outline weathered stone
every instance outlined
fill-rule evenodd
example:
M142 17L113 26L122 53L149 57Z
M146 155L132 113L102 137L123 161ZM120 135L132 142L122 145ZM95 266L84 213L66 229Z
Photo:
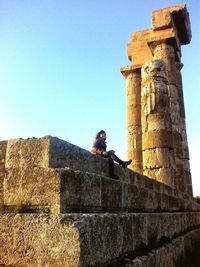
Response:
M78 170L85 171L94 172L98 174L108 176L109 173L108 160L102 157L92 155L90 152L63 140L54 137L48 136L40 138L18 139L9 140L7 145L5 165L6 168L15 167L26 167L30 166L32 167L37 166L41 167L60 168L68 167L74 170ZM119 165L115 164L115 171L119 176L124 177L125 173ZM83 164L83 160L86 163L88 164Z
M3 208L3 184L5 173L5 161L6 155L7 141L0 141L0 212Z
M50 137L46 136L41 139L36 138L22 139L17 139L9 140L7 145L6 156L6 161L5 166L6 168L15 167L22 167L33 166L48 167L49 165L49 147Z
M135 65L140 66L147 62L151 61L153 58L152 52L149 46L149 44L155 41L166 40L164 39L171 38L175 38L175 33L172 28L168 29L165 29L161 31L152 31L152 29L149 29L132 33L131 34L131 41L127 46L127 51L128 57L134 66Z
M142 173L142 147L141 124L141 71L137 69L129 69L125 68L122 72L126 78L127 106L127 117L128 139L128 159L132 159L132 163L129 167L134 170L139 172Z
M181 67L180 59L181 55L180 45L188 43L190 39L189 17L185 5L178 6L153 12L153 29L131 34L131 42L128 46L128 55L130 60L137 65L126 67L121 70L127 81L127 117L128 139L128 154L133 160L131 167L141 173L125 170L115 163L115 174L119 175L119 180L109 179L108 160L54 137L48 136L41 138L17 139L0 142L0 266L13 266L17 267L28 266L68 266L72 267L99 266L138 266L147 267L158 266L175 267L180 256L187 254L187 249L192 247L194 240L199 244L200 206L192 197L192 188L189 161L189 155L185 123L182 83L180 71ZM142 250L151 252L136 259L132 258L141 255ZM143 170L147 177L141 174Z
M145 150L143 154L144 160L144 168L153 169L153 168L157 169L163 167L168 167L172 166L173 162L173 155L171 151L167 148L160 149L162 148L155 148L157 149L153 149ZM163 151L163 150L164 150L164 154Z
M162 128L164 125L168 126L168 129L165 128L161 129L157 129L153 131L149 131L148 124L148 116L151 114L156 115L156 118L158 118L162 121L166 121L166 114L170 114L170 109L168 97L168 89L166 81L165 63L162 61L156 60L145 64L142 68L142 105L141 103L142 117L141 119L142 123L142 138L143 160L143 173L148 176L152 178L156 179L172 186L174 185L174 177L175 173L174 170L175 166L174 157L174 151L172 133L172 127L170 117L168 117L168 123L162 124ZM157 157L153 157L153 153L158 149L160 156L157 152ZM158 155L159 159L157 160ZM164 175L163 177L160 175Z
M200 230L198 229L197 229L183 235L183 236L175 238L172 242L171 242L151 251L152 252L147 255L149 256L141 256L136 258L127 265L125 266L130 267L136 267L140 266L143 267L153 267L151 266L159 267L161 266L166 267L170 266L171 267L175 267L180 264L187 264L187 263L191 264L192 267L197 261L197 255L198 249L197 247L199 243L200 234ZM191 259L187 258L187 254L191 256ZM192 263L191 261L192 258Z
M159 195L168 194L173 197L173 191L169 192L158 189L158 195L155 195L153 191L154 187L154 181L147 178L143 181L143 188L141 188L141 177L137 177L139 181L135 180L135 185L115 180L89 173L83 173L79 171L73 171L69 169L59 169L55 170L51 169L45 169L37 167L33 169L26 169L22 168L8 169L7 172L4 183L4 205L6 210L10 212L24 210L37 212L41 212L44 208L48 208L49 211L53 213L63 213L71 211L93 212L104 211L129 211L138 210L151 211L158 209L158 199L163 197ZM166 209L171 210L170 205ZM178 210L180 206L176 206L176 210Z
M6 155L7 141L0 141L0 166L4 165L3 166L5 167L5 159Z
M64 217L48 215L24 214L11 214L9 215L2 215L0 218L0 241L1 245L0 252L0 263L7 266L17 266L15 267L24 266L79 266L80 251L79 234L77 228L74 226L77 220L75 215L73 219L69 218L65 220Z
M94 174L88 173L82 173L79 171L74 172L70 170L64 169L59 170L60 176L60 213L64 213L68 211L82 211L86 210L93 211L97 211L102 209L101 196L102 187L101 185L102 183L101 178ZM116 195L114 192L112 195ZM117 205L119 210L119 204Z
M152 27L154 31L156 31L168 28L174 28L174 30L177 34L177 38L178 36L181 44L186 44L190 42L191 38L191 31L189 18L189 14L187 11L186 5L184 4L180 4L177 6L169 7L157 10L152 11Z
M57 171L52 169L37 167L32 167L27 168L23 167L17 168L10 168L6 170L6 175L4 179L4 184L3 193L4 197L3 200L4 204L8 210L22 209L24 207L32 207L40 210L40 208L44 207L48 207L51 211L56 213L60 212L60 192L61 188L60 183L60 177Z
M70 211L92 212L105 211L132 211L136 210L151 211L156 210L160 204L157 203L163 198L165 194L170 195L173 199L174 195L174 191L160 185L155 181L141 175L127 170L126 173L126 181L118 181L96 174L87 172L77 171L67 168L59 168L55 169L29 166L30 167L19 167L7 168L3 186L3 196L2 201L5 210L10 211L26 210L29 211L40 212L45 208L54 213L64 213ZM163 164L162 161L169 162L170 158L163 159L161 154L161 160L159 154L151 155L148 156L155 159L155 177L162 182L162 175L157 168L159 164ZM149 176L149 170L153 167L149 165L145 165L145 173ZM169 205L164 209L170 210L175 208ZM158 193L156 196L152 190L156 190ZM180 207L176 205L176 211ZM165 169L169 171L166 164ZM170 175L167 172L165 176Z
M137 124L141 127L142 137L142 150L153 148L168 147L173 150L173 154L176 172L178 176L176 181L180 181L183 185L176 184L177 188L184 190L189 186L191 192L192 183L190 180L187 187L185 181L188 174L188 180L191 178L190 172L186 171L180 180L180 160L189 159L188 147L185 123L185 115L183 93L181 72L180 71L183 65L181 62L181 45L190 43L191 37L191 33L189 16L185 3L180 5L152 11L152 28L132 33L130 42L127 47L127 55L133 65L121 68L121 73L125 76L127 85L127 106L128 150L133 146L140 137L140 131L133 136L129 128ZM140 166L144 165L145 157L143 156L135 160L134 156L140 154L133 151L128 151L128 157L133 157L133 163L129 166L133 170L139 171ZM139 79L139 75L137 77L137 86L134 85L133 72L135 76L136 70L141 76L141 85ZM140 114L140 107L136 104L141 102L141 124L134 114ZM173 137L178 134L181 135L182 141L177 144L177 140ZM139 100L139 95L136 93L141 91L141 100ZM170 177L168 181L174 181L175 177ZM161 137L160 130L166 131ZM172 169L171 174L176 173ZM153 137L151 131L158 131L153 133ZM149 176L153 177L153 173Z
M170 9L168 7L167 9L163 9L155 10L152 12L152 25L154 30L158 30L162 29L169 28L172 26L172 17L170 13ZM173 10L174 12L174 7Z
M174 182L173 178L175 174L173 169L165 167L161 167L163 168L153 169L148 168L143 170L144 175L145 175L154 179L161 182L162 183L164 183L168 185L170 184L174 184Z
M154 131L148 131L147 133L143 133L142 138L143 150L149 149L158 148L160 152L160 148L173 148L173 144L172 133L165 130L156 130Z
M23 152L20 159L17 159L18 150L12 150L13 167L5 168L6 175L3 184L3 209L0 215L0 264L19 266L96 266L104 264L114 264L119 257L124 256L128 253L136 251L139 246L144 245L148 246L153 237L157 243L164 236L171 238L176 233L181 233L199 224L199 213L181 213L181 211L199 211L200 207L192 198L156 181L130 170L124 171L124 176L127 181L116 181L103 175L67 168L52 168L39 166L44 162L41 157L44 153L42 149L46 151L46 147L42 145L43 137L39 141L42 154L38 154L39 160L31 161L26 166L24 162L28 160L29 149L21 151L28 151L27 154ZM79 148L84 160L88 152ZM70 163L67 160L61 164L70 164L74 162L69 159ZM53 150L46 157L46 162L48 162ZM60 142L57 138L52 140L59 143L53 145L57 147ZM16 160L21 162L20 167L16 166ZM151 213L159 210L167 213ZM96 160L101 158L90 155ZM72 214L58 215L67 212ZM89 211L90 215L82 214ZM98 171L98 165L93 164ZM77 164L81 165L81 158ZM145 213L131 213L136 211ZM81 215L73 212L82 212ZM65 142L66 149L69 146ZM106 213L100 215L102 211ZM118 171L123 169L119 167ZM112 211L116 213L107 213ZM45 215L40 213L49 213Z
M189 231L200 224L200 220L199 213L176 213L170 214L168 213L154 214L123 213L119 214L106 213L102 214L75 214L57 215L18 214L2 215L0 218L0 241L1 245L0 250L0 263L5 265L24 266L58 266L100 266L104 264L113 264L119 256L125 256L127 253L136 251L136 248L143 244L147 245L152 243L155 245L164 238L168 240L172 239L175 234L177 235ZM16 238L13 241L13 232Z
M172 45L166 41L162 41L164 42L158 42L154 44L153 52L154 54L154 59L161 60L165 61L166 65L167 76L168 84L171 85L176 85L177 76L176 72L175 55L175 50L174 45Z
M160 113L161 114L156 113L158 114L149 114L147 118L146 125L146 126L149 132L150 131L161 130L165 130L169 132L171 131L171 119L169 115L170 114L164 113L166 114Z
M159 60L155 60L144 64L141 69L142 77L143 82L146 82L146 78L148 80L153 78L154 81L157 76L159 78L159 82L162 77L164 79L163 82L166 83L165 78L166 80L167 75L166 71L166 67L164 63L163 65L163 61ZM165 87L159 87L159 84L158 85L158 90L153 90L153 88L149 87L147 87L147 89L145 92L145 94L152 91L152 92L159 91L159 90L159 88L162 93L164 88L164 93L165 91ZM150 89L152 90L148 90L148 88ZM143 89L144 91L144 88Z

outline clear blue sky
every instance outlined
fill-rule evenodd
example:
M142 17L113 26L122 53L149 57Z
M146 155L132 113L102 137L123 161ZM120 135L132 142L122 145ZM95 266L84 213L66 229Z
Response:
M119 68L130 64L126 54L126 46L129 41L131 32L151 28L151 14L152 10L183 3L181 1L159 0L125 0L68 0L0 0L0 124L0 140L15 138L40 137L46 135L56 136L81 147L90 150L96 132L102 129L106 130L108 137L108 148L115 150L120 157L126 159L126 97L125 80ZM192 176L195 195L200 195L200 177L198 168L200 147L200 111L199 107L200 95L200 63L200 29L199 25L200 15L200 0L189 0L184 2L187 6L190 16L193 37L190 45L182 46L183 78L187 129L190 152Z

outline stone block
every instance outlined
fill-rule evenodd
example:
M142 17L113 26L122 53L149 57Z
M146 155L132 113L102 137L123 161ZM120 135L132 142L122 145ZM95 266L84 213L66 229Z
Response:
M156 180L167 185L174 186L174 172L176 171L170 168L164 167L163 168L153 169L150 168L144 169L143 174Z
M153 131L148 131L147 133L143 133L142 136L142 140L143 150L149 149L164 148L173 148L173 142L172 133L168 131L164 130L157 130Z
M131 169L134 171L142 174L143 172L142 162L138 163L133 161L130 166L130 170Z
M140 140L136 140L135 142L136 144L136 148L130 148L128 151L128 158L132 159L132 163L130 164L138 164L142 166L142 150L140 146L141 144ZM133 170L135 169L130 168Z
M122 200L123 210L134 211L144 211L144 210L149 212L150 211L156 210L158 208L156 195L155 194L152 190L141 187L138 187L134 185L125 184L124 182L122 189L123 189L122 194Z
M0 264L8 266L13 266L17 267L24 266L28 266L32 267L37 266L79 266L80 249L79 236L77 229L74 226L77 220L75 215L71 220L68 215L68 219L64 220L64 217L48 215L28 214L11 214L9 215L2 215L0 218L0 241L1 245L0 250Z
M155 149L150 149L143 151L143 164L144 168L151 169L156 169L165 167L168 168L173 165L173 155L171 150L167 148L157 148ZM174 167L175 169L175 166Z
M6 175L4 179L3 198L4 206L9 210L14 211L17 209L22 209L24 206L27 209L32 208L38 211L44 207L48 207L52 213L56 213L60 212L60 176L58 172L53 169L43 168L39 167L19 168L8 168L6 171Z
M169 267L167 266L174 267L175 267L181 263L182 264L186 264L187 262L192 265L191 266L196 264L197 260L195 257L195 255L197 259L196 251L200 238L200 230L196 229L174 239L171 242L153 250L151 250L153 251L147 255L149 256L142 256L138 257L132 261L131 262L128 266L131 267L139 267L137 266L146 267L151 267L153 266L158 267L162 266ZM186 253L192 255L192 257L190 261L187 257Z
M144 187L145 185L145 180L148 179L148 178L139 173L134 172L130 171L128 172L129 178L128 182L131 184L133 184L139 187Z
M171 119L169 114L167 112L166 114L160 113L152 114L154 113L150 114L149 114L147 118L148 131L163 130L167 131L168 132L172 131L171 123Z
M134 253L137 247L143 244L151 244L152 240L156 245L163 238L170 240L174 236L190 230L200 224L200 218L199 213L109 213L87 214L44 215L38 214L3 214L0 218L0 264L19 266L53 266L69 266L73 267L96 266L101 266L116 263L119 256L123 257L129 253ZM15 238L13 243L13 233Z
M57 169L35 167L33 168L13 168L7 169L7 173L4 182L3 192L1 201L2 205L2 211L13 212L32 212L41 213L45 209L54 214L70 212L98 212L102 211L106 212L111 211L142 211L146 212L158 210L158 208L170 211L175 209L173 203L172 208L168 202L168 196L173 197L175 191L168 186L162 185L158 186L158 182L150 179L142 175L128 171L129 179L132 183L118 180L114 180L103 176L99 176L94 174L71 170L67 168ZM189 196L185 201L182 195L177 195L178 198L183 199L183 208L189 210L188 201L195 202ZM195 209L200 210L199 206L195 206ZM176 205L176 211L180 207ZM190 206L192 211L193 206Z
M170 13L168 9L167 10L165 9L160 9L158 10L154 10L152 13L152 22L153 30L159 30L168 28L172 27L172 18Z
M127 45L127 53L129 58L133 65L140 65L151 60L152 60L152 54L148 46L147 42L142 40L138 45L138 43L134 43L132 42ZM134 36L133 38L135 38Z
M64 169L59 170L60 176L60 212L65 213L68 211L76 211L86 210L93 211L93 210L97 211L101 209L101 177L94 174L88 173L82 173L79 171L73 172L75 171ZM110 193L113 195L113 192Z
M49 146L50 136L45 136L47 137L39 138L17 139L12 139L8 141L6 155L6 161L5 166L6 168L15 167L39 166L42 167L49 167Z
M176 131L174 131L173 134L173 142L176 155L177 158L182 159L183 159L183 148L182 137L180 133Z
M103 210L121 210L122 208L122 183L116 180L104 178L102 178L101 181L101 206Z
M6 160L5 164L6 168L22 167L26 167L30 166L32 167L37 166L45 168L63 168L68 167L73 170L77 170L94 173L107 176L109 175L108 160L102 157L93 155L88 151L62 140L55 137L46 136L41 138L17 139L9 140L8 142L6 154ZM122 180L125 176L125 172L122 167L115 163L115 172L121 176Z

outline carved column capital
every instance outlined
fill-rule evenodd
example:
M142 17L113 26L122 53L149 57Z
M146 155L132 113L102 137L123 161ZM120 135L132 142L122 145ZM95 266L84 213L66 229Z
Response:
M120 68L120 70L123 76L126 78L131 74L136 73L140 73L141 71L141 65L129 65L131 66L127 66Z

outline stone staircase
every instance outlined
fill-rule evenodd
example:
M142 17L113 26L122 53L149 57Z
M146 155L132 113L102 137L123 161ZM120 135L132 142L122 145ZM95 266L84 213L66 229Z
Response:
M108 177L108 161L85 150L55 137L46 136L42 138L16 139L0 142L0 205L1 209L0 218L0 266L47 266L51 267L62 266L72 267L79 266L161 266L174 267L176 259L184 252L183 242L191 243L194 236L200 237L200 207L191 196L185 194L175 189L128 169L125 170L116 164L115 171L121 180L114 180Z

